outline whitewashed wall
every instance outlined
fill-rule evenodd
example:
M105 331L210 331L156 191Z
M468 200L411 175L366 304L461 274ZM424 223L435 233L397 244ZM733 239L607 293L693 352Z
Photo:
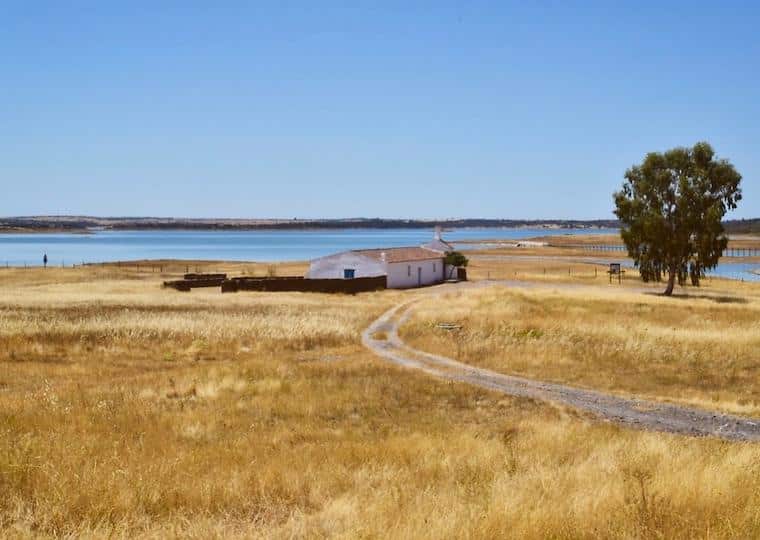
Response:
M310 264L310 268L306 275L307 278L316 279L344 279L344 269L355 269L355 277L370 277L381 276L386 274L385 264L372 258L349 252L347 253L340 253L313 260Z
M422 268L421 279L421 285L428 285L441 282L443 278L444 267L443 258L439 259L408 262L388 263L387 284L388 288L410 288L419 286L418 277L418 268Z
M344 279L344 269L355 269L355 277L371 277L387 275L387 288L412 288L418 286L418 268L422 268L421 277L422 286L441 282L444 278L444 258L411 262L383 263L375 259L351 252L332 255L313 260L310 264L310 268L306 275L307 278L316 279Z
M445 275L444 279L448 280L449 279L457 279L458 274L457 267L455 266L450 265L446 265L445 268Z

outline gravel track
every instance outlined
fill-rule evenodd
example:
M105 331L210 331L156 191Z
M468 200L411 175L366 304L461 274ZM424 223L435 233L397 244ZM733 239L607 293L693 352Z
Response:
M462 382L511 395L559 403L589 412L604 420L611 421L631 428L672 433L691 436L708 436L737 441L760 441L760 419L751 419L693 408L637 399L628 399L596 391L502 374L469 365L446 357L417 350L404 343L398 335L398 330L411 314L416 300L410 300L389 310L372 323L363 333L362 341L365 346L378 355L401 366L422 371L430 375L447 380Z

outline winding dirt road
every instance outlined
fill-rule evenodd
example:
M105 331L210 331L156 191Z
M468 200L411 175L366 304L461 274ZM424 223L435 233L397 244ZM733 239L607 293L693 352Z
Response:
M446 357L414 349L403 342L398 335L398 329L409 316L418 297L393 308L385 313L371 324L362 335L363 344L378 355L401 366L418 370L442 379L462 382L511 395L562 403L578 409L588 411L605 420L612 421L632 428L665 432L694 436L713 436L728 440L749 441L760 441L760 419L751 419L691 408L643 400L622 398L600 392L502 374L468 365Z

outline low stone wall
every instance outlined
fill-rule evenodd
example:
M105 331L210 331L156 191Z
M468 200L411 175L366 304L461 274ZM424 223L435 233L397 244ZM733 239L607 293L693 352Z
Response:
M174 288L179 291L188 291L193 288L210 287L218 287L224 283L224 278L214 278L210 279L175 280L163 282L164 287Z
M227 278L227 274L223 273L187 273L183 276L185 280L196 280L217 279L221 279L223 280Z
M221 285L222 292L253 291L282 292L311 292L355 294L361 292L381 290L387 287L386 276L349 279L306 279L302 277L294 276L292 277L278 277L254 278L244 277L225 280Z
M173 288L179 291L188 291L193 288L206 287L216 287L221 285L226 279L226 274L207 274L187 273L182 280L166 281L162 284L166 287Z

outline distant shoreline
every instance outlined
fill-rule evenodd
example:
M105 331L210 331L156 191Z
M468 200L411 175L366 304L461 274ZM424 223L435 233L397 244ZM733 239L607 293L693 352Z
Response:
M572 229L587 229L591 231L602 229L620 229L619 220L561 220L557 219L532 220L473 218L439 220L367 218L329 219L214 219L138 217L45 216L0 217L0 234L28 234L50 233L91 234L100 231L240 231L305 231L363 229L372 230L395 229L431 229L436 226L452 229L490 228L495 230L528 228L553 230ZM727 234L760 234L760 218L745 220L728 220L724 222Z
M34 217L0 218L0 234L51 233L89 234L101 231L152 231L156 230L179 231L278 231L289 230L294 231L364 229L372 230L395 229L431 229L437 226L449 229L491 228L496 229L535 228L556 230L561 229L593 229L616 228L617 222L613 220L516 220L478 219L438 220L410 220L371 218L308 220L192 219L172 218L106 218L67 216L36 216Z
M91 229L79 229L57 228L4 228L0 227L0 235L5 234L27 234L31 235L40 234L62 234L85 235L90 235L98 232Z

